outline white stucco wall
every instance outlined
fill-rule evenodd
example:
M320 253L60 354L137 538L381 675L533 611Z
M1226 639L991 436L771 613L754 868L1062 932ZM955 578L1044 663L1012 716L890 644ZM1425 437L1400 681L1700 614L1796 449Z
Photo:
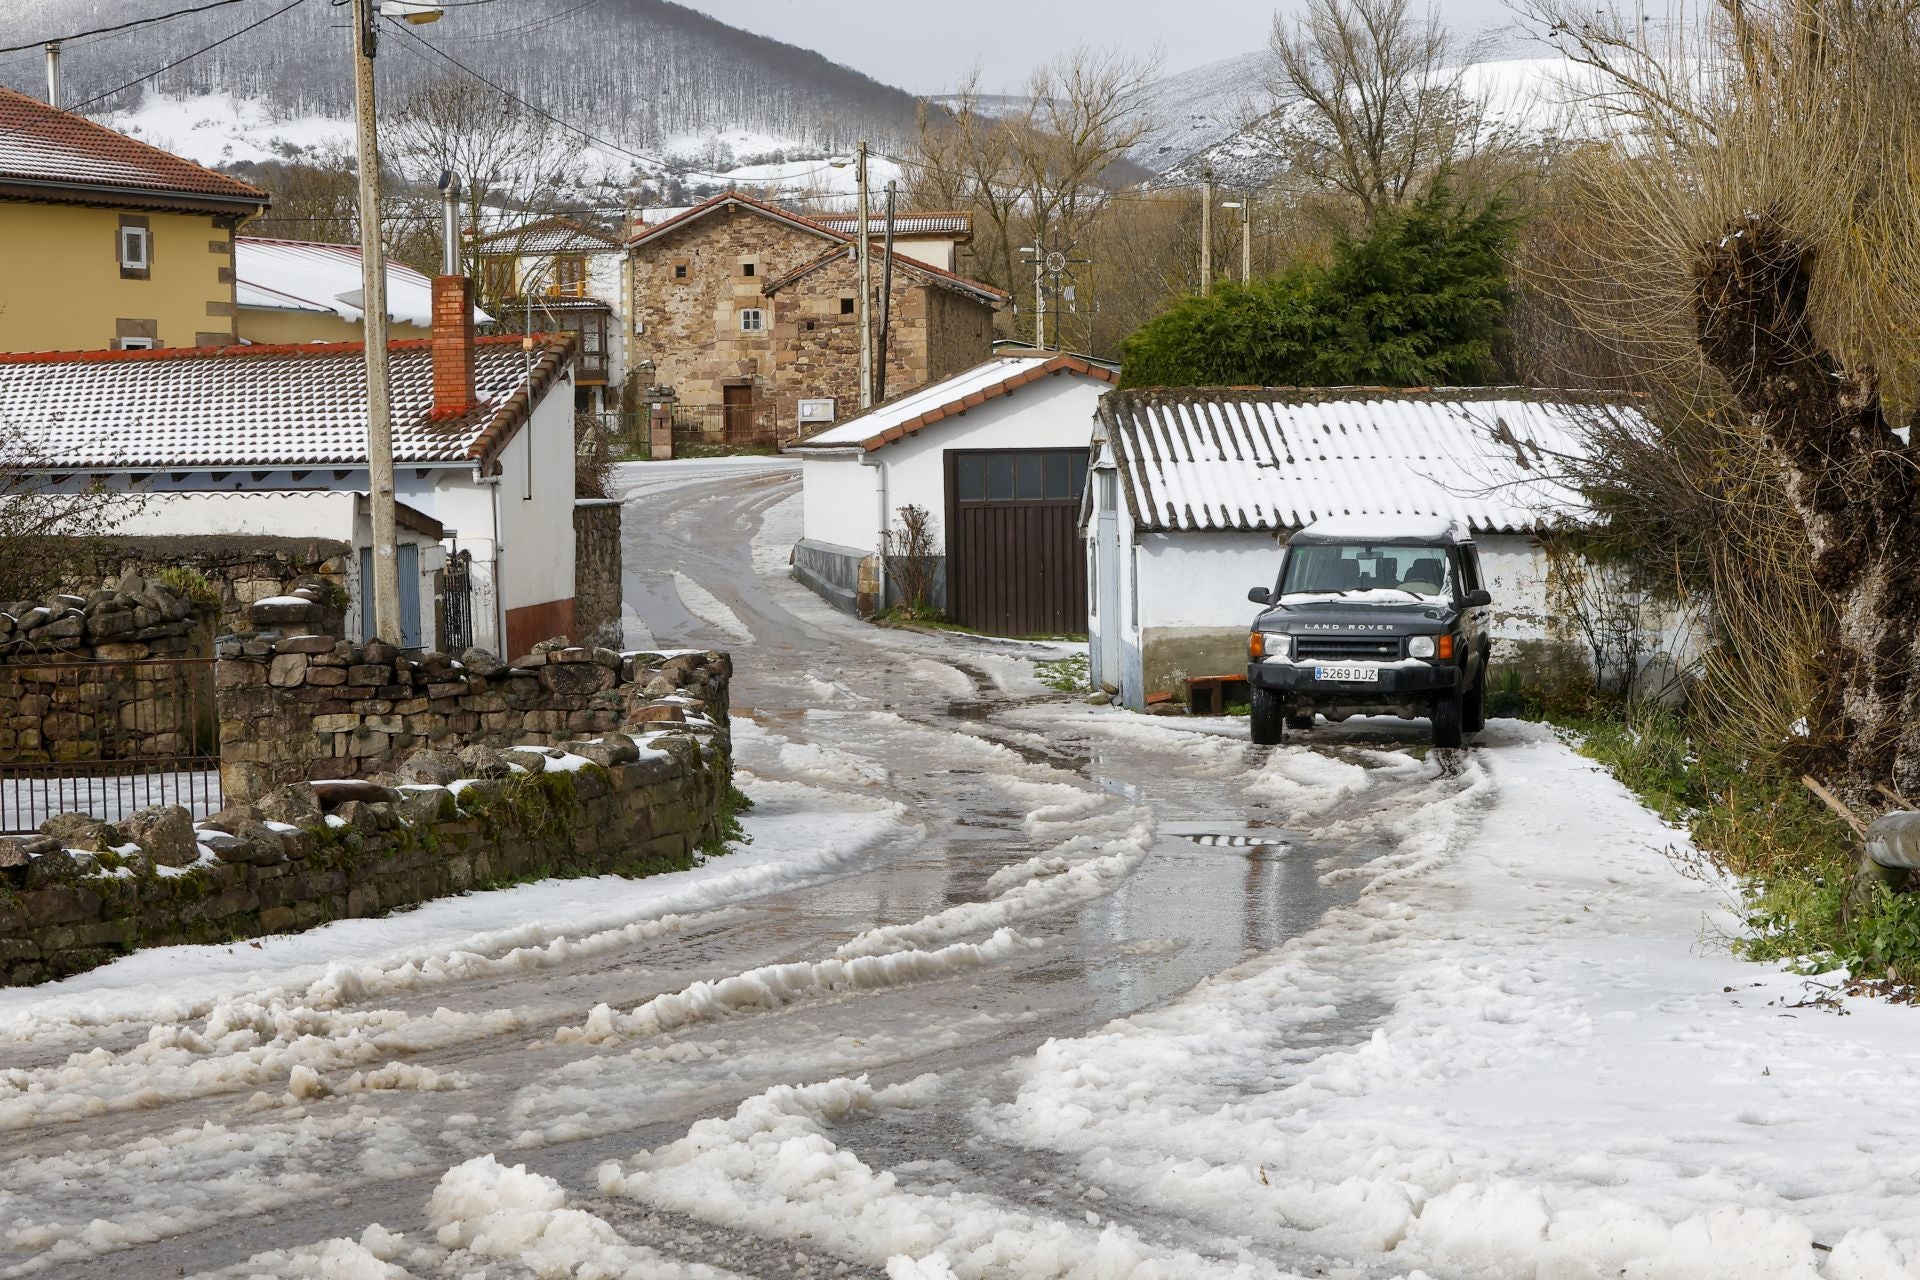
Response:
M1274 584L1281 559L1281 548L1271 532L1220 532L1212 533L1146 533L1140 540L1140 614L1144 627L1226 627L1244 630L1261 608L1247 601L1248 588Z
M554 387L535 412L531 422L513 438L499 456L500 604L505 611L572 597L574 593L574 553L573 506L575 485L572 392L570 377Z
M806 456L803 460L803 537L810 541L853 548L870 554L875 549L879 517L878 499L876 494L877 468L864 465L858 452Z
M1088 447L1094 412L1101 393L1111 388L1104 381L1062 373L997 397L964 414L946 418L868 455L883 473L889 522L901 506L916 504L933 513L942 542L946 533L945 455L948 451ZM803 466L803 536L809 540L832 543L869 552L877 550L881 521L871 468L837 456L807 459Z

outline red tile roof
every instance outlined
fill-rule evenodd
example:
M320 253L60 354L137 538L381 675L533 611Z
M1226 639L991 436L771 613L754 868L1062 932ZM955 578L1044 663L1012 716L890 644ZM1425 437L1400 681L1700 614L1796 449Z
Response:
M269 194L252 185L201 166L88 120L8 89L0 88L0 193L65 202L188 208L234 213L254 212L268 204Z
M820 236L831 241L850 243L852 236L831 229L818 221L729 189L669 220L646 228L630 238L627 243L630 248L661 238L728 205L735 205Z
M0 355L0 413L38 470L191 470L365 465L367 416L363 343L331 343L117 352L52 352ZM433 417L431 341L424 339L390 343L395 459L400 464L483 462L491 458L527 419L529 399L541 399L572 361L572 339L538 334L530 365L518 335L476 339L476 409L456 418Z

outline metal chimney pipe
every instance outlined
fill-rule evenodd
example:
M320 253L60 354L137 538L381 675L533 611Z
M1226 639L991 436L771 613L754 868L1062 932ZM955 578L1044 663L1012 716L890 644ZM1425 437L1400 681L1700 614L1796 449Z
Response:
M451 170L443 170L438 183L442 196L443 250L442 275L463 275L460 249L459 204L460 184Z
M60 42L51 40L44 45L47 88L49 105L57 109L62 105L61 81L59 64Z

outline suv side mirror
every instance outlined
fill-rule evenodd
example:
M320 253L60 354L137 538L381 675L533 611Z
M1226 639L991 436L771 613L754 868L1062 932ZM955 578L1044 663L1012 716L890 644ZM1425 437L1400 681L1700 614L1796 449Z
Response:
M1266 587L1257 587L1249 589L1246 597L1250 602L1263 605L1270 604L1272 600L1271 591Z
M1463 602L1466 607L1481 607L1490 606L1493 602L1490 592L1484 588L1473 591L1466 596Z

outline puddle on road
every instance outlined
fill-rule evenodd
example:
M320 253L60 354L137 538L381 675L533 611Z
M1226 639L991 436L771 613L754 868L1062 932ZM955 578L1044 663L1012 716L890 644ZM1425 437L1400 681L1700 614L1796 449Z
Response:
M1287 850L1293 847L1292 842L1280 838L1239 834L1209 833L1176 833L1179 838L1200 846L1233 848Z

